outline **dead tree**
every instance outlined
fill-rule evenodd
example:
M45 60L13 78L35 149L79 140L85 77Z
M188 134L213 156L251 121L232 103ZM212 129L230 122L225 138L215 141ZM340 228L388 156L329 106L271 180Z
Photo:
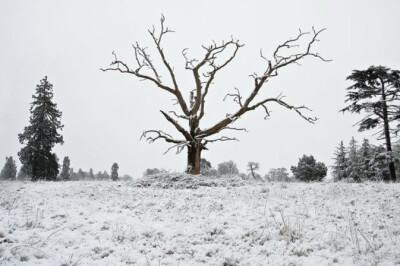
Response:
M260 50L260 56L265 62L265 70L260 74L255 73L250 75L253 81L250 95L245 96L237 89L232 93L227 94L225 98L230 97L236 102L238 106L236 111L213 125L204 128L200 127L200 123L205 116L206 98L218 73L228 65L236 57L237 53L244 45L234 38L228 41L218 44L214 42L207 46L203 45L204 55L201 59L189 59L186 48L181 52L186 60L185 69L192 72L195 88L190 94L188 103L184 99L173 68L167 59L162 44L164 36L172 32L164 23L166 19L162 15L159 33L154 27L148 31L154 43L162 65L168 74L170 82L163 80L160 74L160 69L156 67L146 48L138 44L132 45L135 58L136 67L132 68L126 63L118 59L113 51L114 58L109 67L101 71L117 71L135 76L138 78L149 82L172 96L179 106L181 114L174 111L167 112L160 110L165 119L174 126L177 131L181 134L181 138L176 138L160 130L145 130L142 137L151 143L161 139L173 145L166 152L176 148L178 154L186 147L188 152L187 163L187 173L194 174L200 174L200 166L201 152L207 148L208 144L220 141L238 140L233 137L223 136L211 137L225 130L246 130L242 128L232 127L236 120L248 112L261 108L265 111L266 117L270 116L269 104L277 104L295 112L309 123L313 123L318 119L304 115L303 110L312 111L305 106L295 106L287 103L282 95L275 97L260 99L256 97L269 79L278 76L278 72L283 68L290 65L297 64L305 57L314 57L323 61L329 61L312 51L314 44L318 41L318 37L325 29L317 31L313 28L311 32L299 32L295 38L290 39L279 45L273 53L271 59L267 59ZM311 37L302 48L300 42L307 35ZM182 126L181 121L188 123L188 129Z

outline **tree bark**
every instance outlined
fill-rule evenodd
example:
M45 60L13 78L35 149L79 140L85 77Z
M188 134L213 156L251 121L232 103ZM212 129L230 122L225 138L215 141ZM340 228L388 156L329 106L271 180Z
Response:
M187 173L191 174L196 175L200 174L200 167L201 151L202 149L201 144L198 140L197 144L196 142L194 142L190 145L192 146L188 146L188 150L187 169Z

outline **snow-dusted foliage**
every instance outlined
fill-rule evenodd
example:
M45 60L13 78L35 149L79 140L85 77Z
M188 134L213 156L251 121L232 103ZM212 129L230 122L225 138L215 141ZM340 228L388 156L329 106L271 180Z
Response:
M347 159L347 152L345 147L344 146L343 141L341 141L335 152L334 165L332 166L333 170L332 173L334 180L338 181L341 180L347 179L347 168L348 164Z
M217 172L218 170L218 175L222 176L225 175L235 175L239 174L239 171L237 167L236 163L231 160L229 161L218 164Z
M152 186L146 188L136 187L137 183L93 182L0 182L0 265L207 265L396 265L400 263L399 245L400 241L400 211L399 207L400 184L370 183L265 183L245 180L241 186L211 187L199 186L195 189L162 189ZM197 182L197 175L193 180Z
M356 141L353 137L349 143L349 147L345 147L342 141L336 149L334 165L332 167L332 173L335 181L343 180L360 182L358 181L373 180L390 180L389 162L394 161L395 163L397 173L399 171L400 159L400 143L398 142L393 145L393 152L388 153L383 146L377 146L370 144L368 140L364 139L361 146L358 146Z
M40 81L40 85L37 85L35 94L32 96L33 100L31 104L30 111L31 115L29 121L29 125L25 127L23 133L18 135L20 143L24 146L18 154L21 162L23 165L22 169L25 175L31 177L33 181L40 180L55 180L59 172L59 168L57 156L52 151L54 144L63 144L63 138L60 132L64 126L61 123L61 114L53 100L53 85L45 78Z
M299 160L298 165L296 166L291 166L291 170L294 176L294 178L300 181L322 181L325 176L326 176L327 172L327 168L324 163L320 162L317 162L313 156L312 155L306 156L308 155L303 155Z
M70 160L68 156L66 156L65 158L64 156L62 168L60 175L60 180L62 180L66 181L71 179L70 172Z
M111 168L111 180L113 181L117 181L119 178L118 173L119 167L117 163L113 163L112 167Z
M397 135L398 130L390 126L394 123L399 123L400 115L399 116L400 92L400 71L391 69L383 66L371 66L366 70L353 70L352 74L347 77L347 80L354 81L353 85L347 88L347 93L345 102L350 104L340 111L365 115L357 124L359 132L378 128L379 139L385 140L385 146L387 153L385 158L389 160L388 162L389 176L384 175L383 178L387 181L396 181L396 173L393 158L391 154L392 150L392 138L394 133ZM351 177L356 181L359 177L357 172L351 171L355 176Z
M360 162L361 160L359 154L359 148L356 141L353 136L350 141L348 150L347 167L347 177L357 182L362 180L361 179L361 171Z
M266 174L264 178L266 181L275 182L286 182L290 181L289 173L288 173L287 169L282 167L283 168L274 168L270 169L268 173Z
M0 173L0 180L16 180L17 170L16 164L12 156L9 157L6 157L6 162L3 168Z

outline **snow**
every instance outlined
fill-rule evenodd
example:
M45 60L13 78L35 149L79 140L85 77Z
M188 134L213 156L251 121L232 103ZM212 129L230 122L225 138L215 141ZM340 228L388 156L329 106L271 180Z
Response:
M0 182L0 265L7 265L389 265L400 264L400 184L370 183L357 184L341 183L267 183L244 181L234 177L225 179L200 177L201 182L189 176L176 174L165 177L148 177L155 182L141 180L127 183L121 182ZM167 186L171 181L181 185Z

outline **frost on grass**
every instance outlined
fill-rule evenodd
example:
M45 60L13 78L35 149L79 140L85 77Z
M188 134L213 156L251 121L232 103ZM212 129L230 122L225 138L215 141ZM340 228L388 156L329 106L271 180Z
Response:
M281 184L246 181L232 177L225 180L201 177L195 180L185 175L178 176L168 175L176 180L172 183L157 177L131 183L95 182L26 183L18 182L0 182L0 265L7 265L318 265L391 265L400 264L400 197L400 184L367 183L363 184L329 183L310 184L296 183Z
M150 175L137 180L133 181L132 186L142 187L165 188L181 188L195 189L199 187L233 187L242 186L248 184L260 182L260 180L244 180L240 177L236 175L231 176L227 175L222 177L212 176L196 175L196 176L184 173L157 173L159 174Z

